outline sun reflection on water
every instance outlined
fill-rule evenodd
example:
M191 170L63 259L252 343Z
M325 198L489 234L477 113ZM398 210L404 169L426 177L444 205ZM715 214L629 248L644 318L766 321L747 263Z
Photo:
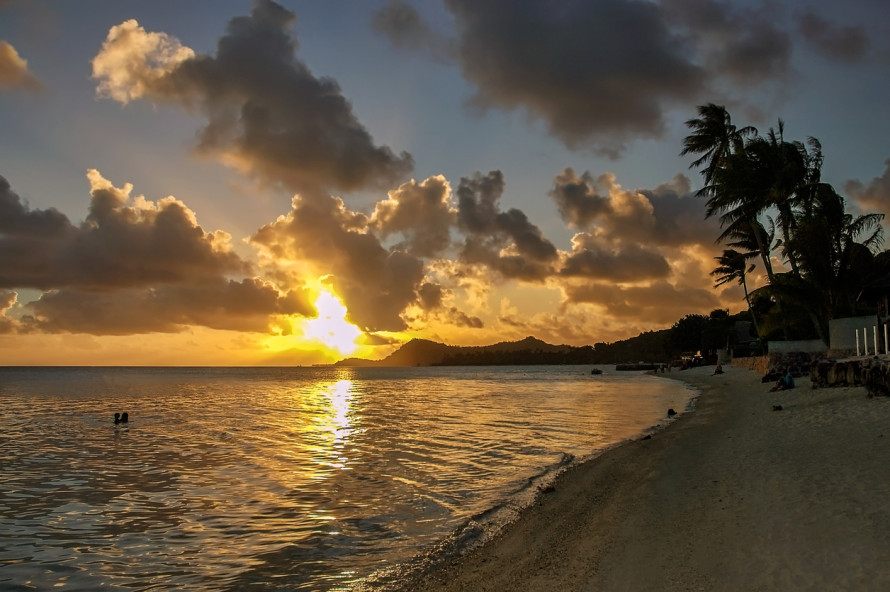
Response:
M348 446L350 438L356 430L359 418L354 409L355 394L353 381L349 379L340 379L335 382L319 383L308 397L309 403L315 410L315 420L312 426L313 440L316 444L316 458L320 466L318 470L311 477L316 480L327 478L331 470L349 470Z
M331 409L330 421L331 421L335 447L342 447L348 439L352 431L352 416L351 418L353 395L353 381L344 379L338 381L328 389L326 395L330 403Z

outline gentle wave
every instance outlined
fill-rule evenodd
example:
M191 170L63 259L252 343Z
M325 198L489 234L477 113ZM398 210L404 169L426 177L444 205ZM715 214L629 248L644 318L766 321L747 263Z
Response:
M639 374L610 372L590 377L588 367L515 367L507 368L282 368L278 369L0 368L0 456L0 532L0 586L4 589L139 590L309 590L340 589L374 573L382 573L443 541L449 534L477 541L492 524L504 521L492 510L514 507L536 481L572 461L639 433L662 418L667 407L682 407L692 394L681 384ZM110 420L114 412L129 411L132 422L116 427Z

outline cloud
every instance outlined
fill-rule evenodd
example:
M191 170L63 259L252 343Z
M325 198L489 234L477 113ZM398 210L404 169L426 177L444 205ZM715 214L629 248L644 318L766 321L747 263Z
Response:
M443 306L443 300L445 295L445 291L441 285L428 282L425 282L418 290L418 304L425 310L432 310Z
M428 178L420 183L412 180L389 192L388 199L377 202L369 223L384 237L397 233L401 234L406 239L395 246L416 256L423 257L434 257L449 247L451 242L450 231L456 219L456 211L451 202L451 187L443 175Z
M12 333L17 327L17 321L6 315L17 302L17 292L10 290L0 289L0 334Z
M671 182L659 184L655 189L638 189L638 193L646 198L652 206L652 216L654 220L651 236L655 243L662 245L682 246L689 245L713 246L715 239L720 233L718 220L714 218L705 219L705 202L692 191L689 179L681 174L677 174Z
M23 205L6 180L0 177L0 292L6 295L11 288L33 288L45 291L38 300L22 305L30 313L22 318L21 331L72 332L119 335L148 332L174 332L190 325L247 330L267 330L272 316L292 314L312 315L315 311L299 288L283 293L272 285L256 278L233 280L226 276L249 274L251 267L231 250L229 235L219 231L208 233L199 226L193 211L171 196L152 203L141 196L131 198L132 185L117 188L96 170L90 170L91 199L87 218L77 226L56 210L33 210Z
M848 180L844 187L845 191L859 206L864 212L878 212L890 216L890 158L884 162L886 166L882 176L873 178L867 185L857 180Z
M587 283L580 285L571 285L566 288L567 303L589 303L597 305L605 314L613 317L638 321L642 318L651 323L660 324L670 323L693 311L705 311L719 307L720 303L713 291L706 288L675 286L664 280L647 286L622 286L615 284L599 284Z
M667 28L656 4L626 0L564 3L556 6L531 0L476 3L471 0L449 0L446 5L456 18L458 30L458 58L464 76L477 87L471 103L479 108L524 109L531 118L543 120L550 132L572 149L593 143L601 150L617 154L622 141L631 136L658 137L664 129L663 111L667 105L693 99L705 86L705 73L685 54L681 40Z
M776 4L766 3L754 9L727 2L712 0L663 0L661 3L665 20L673 29L681 32L692 50L696 60L712 79L725 81L733 85L760 84L771 81L780 81L789 72L792 49L791 35L774 24L785 20Z
M387 250L371 231L369 218L363 214L349 210L340 197L315 195L307 196L297 195L293 198L291 211L259 229L250 240L253 245L267 252L278 265L288 262L303 262L314 266L316 275L328 274L327 281L331 283L349 311L349 320L366 331L399 331L407 327L401 316L403 310L418 299L416 292L423 279L423 260L401 250Z
M554 188L550 191L550 195L556 203L559 212L563 220L572 227L581 228L586 228L611 209L608 195L599 195L598 188L600 183L594 179L589 172L585 172L579 177L572 168L567 168L555 178Z
M617 158L630 139L662 137L666 128L665 121L672 110L719 96L739 97L741 88L781 86L790 80L793 36L779 24L789 20L777 3L764 3L755 9L717 0L664 0L657 2L630 0L573 1L556 4L525 0L494 1L446 0L445 5L455 19L451 39L424 22L418 12L400 0L393 0L375 16L376 28L389 38L393 46L455 61L476 91L468 103L474 108L524 112L531 120L543 122L550 134L562 141L569 149L592 148L600 154Z
M436 31L425 23L416 9L402 0L391 0L388 4L376 13L372 20L374 28L389 38L396 47L422 51L426 52L437 60L444 61L454 53L453 43L448 38Z
M664 278L670 274L670 267L664 256L656 251L634 243L616 244L600 237L585 233L577 233L572 240L573 248L560 271L561 275L567 277L580 277L621 282L641 282Z
M650 245L676 247L692 244L711 244L720 233L715 220L705 220L704 202L691 192L689 180L684 175L677 175L671 183L663 183L654 189L624 190L611 172L595 178L587 171L578 176L572 168L567 168L554 179L554 186L549 192L563 220L572 227L583 229L595 228L597 237L624 242L635 242Z
M812 12L807 11L799 16L799 26L804 38L813 48L828 57L845 62L853 62L861 60L868 55L870 48L870 42L864 28L860 26L839 26Z
M0 40L0 91L20 89L32 91L39 91L43 89L43 86L39 79L29 71L26 61L20 57L15 48L7 42Z
M437 284L425 282L418 291L418 303L421 309L430 317L440 320L457 327L479 329L484 328L484 322L479 317L468 315L455 306L445 306L445 300L454 298L452 292Z
M202 113L208 121L198 134L197 153L215 158L260 181L298 191L332 188L346 191L390 186L410 172L414 161L406 152L397 157L388 147L376 147L371 136L352 111L352 107L333 79L315 77L306 64L296 58L297 43L290 33L296 15L269 0L256 0L250 15L231 19L225 35L218 40L216 56L195 54L176 39L162 33L148 33L132 19L112 28L93 62L93 77L98 80L98 94L124 103L136 98L175 103Z
M147 96L154 97L167 76L185 61L194 57L194 51L182 45L179 40L163 33L147 32L133 18L111 28L101 49L92 61L92 76L99 81L97 93L101 96L126 104L131 101Z
M602 314L648 326L671 322L689 312L706 311L720 306L719 300L710 288L711 281L707 273L713 266L714 242L719 233L716 220L704 220L704 202L692 193L689 180L681 174L653 189L626 190L617 183L615 174L607 173L595 178L588 172L579 175L568 167L554 179L554 185L550 192L564 221L571 226L583 230L573 236L571 252L565 253L559 275L559 283L564 293L564 307L592 304Z
M503 310L497 319L502 328L506 328L515 340L532 335L546 342L554 344L591 344L591 335L602 335L600 328L592 326L591 319L584 311L564 311L560 314L544 313L539 313L532 315L524 315L513 309ZM503 334L499 339L504 339Z
M228 235L221 232L207 233L197 224L194 214L181 202L169 196L155 203L147 201L141 196L130 200L131 184L117 189L96 170L90 170L87 175L90 181L92 198L86 220L76 228L64 215L55 210L31 210L22 204L5 179L0 179L0 287L48 289L67 287L97 290L154 285L158 283L187 283L228 273L247 273L251 268L231 250Z
M539 282L552 274L558 259L557 249L527 217L522 211L514 208L502 213L497 204L506 186L501 171L492 171L486 177L477 172L472 178L462 178L458 190L458 228L467 236L459 256L462 262L474 265L485 265L505 278Z
M125 335L155 332L176 333L188 326L195 325L216 329L268 332L270 316L296 314L308 315L313 312L300 293L294 292L282 297L275 286L257 279L247 279L239 281L218 279L185 286L162 285L148 290L126 289L109 292L99 292L76 289L53 290L45 293L37 300L26 305L31 314L23 319L26 329L50 333L66 332L111 335Z

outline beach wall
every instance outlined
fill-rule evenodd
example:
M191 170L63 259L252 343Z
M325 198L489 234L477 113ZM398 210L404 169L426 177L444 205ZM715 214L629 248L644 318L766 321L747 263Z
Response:
M732 366L746 369L764 375L767 373L769 366L769 356L751 356L753 357L734 358L730 361Z
M855 352L857 348L857 330L859 334L860 348L864 353L866 333L868 338L870 352L874 354L874 334L873 327L878 324L876 315L834 319L829 321L829 327L831 350ZM883 335L879 332L878 339L882 340Z
M818 339L812 340L803 340L771 341L768 342L768 350L769 354L795 353L800 352L826 352L828 348L822 341Z

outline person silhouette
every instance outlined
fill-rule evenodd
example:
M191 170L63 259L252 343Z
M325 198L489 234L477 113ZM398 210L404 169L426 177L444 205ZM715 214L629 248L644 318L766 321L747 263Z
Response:
M114 424L117 424L121 423L120 413L114 413Z
M123 412L121 416L120 421L122 423L128 423L128 414L127 412Z

